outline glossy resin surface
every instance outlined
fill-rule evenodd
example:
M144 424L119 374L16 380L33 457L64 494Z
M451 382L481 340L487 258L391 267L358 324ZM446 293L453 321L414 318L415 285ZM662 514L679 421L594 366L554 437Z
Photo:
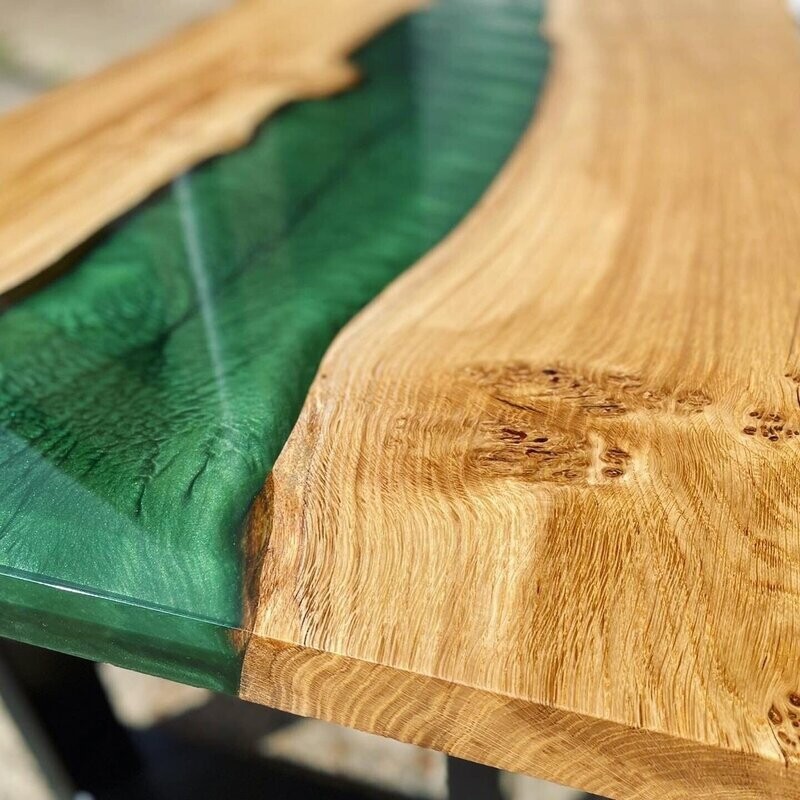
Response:
M510 152L530 118L547 67L547 49L539 31L541 8L532 2L449 0L397 24L367 45L355 58L365 78L358 88L333 99L292 105L266 123L249 146L191 172L109 230L60 277L43 288L9 299L0 328L0 634L218 689L236 690L241 660L235 632L242 627L244 555L241 535L253 496L259 491L299 412L321 357L338 329L397 275L437 243L475 204Z

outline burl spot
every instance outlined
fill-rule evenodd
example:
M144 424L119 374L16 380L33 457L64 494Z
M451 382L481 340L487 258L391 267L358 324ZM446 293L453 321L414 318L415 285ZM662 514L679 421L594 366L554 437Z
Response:
M767 713L767 718L785 757L800 758L800 720L796 709L800 708L800 692L791 692L773 703Z
M790 419L785 417L781 412L761 409L754 409L747 412L746 419L741 430L744 435L754 437L766 442L774 443L791 441L796 437L800 437L800 419L794 418Z
M647 381L642 375L628 371L578 369L559 363L532 364L521 360L502 363L473 363L460 371L459 380L464 396L474 398L485 414L467 457L468 468L485 476L514 477L529 482L544 482L565 485L616 484L627 475L633 461L623 434L620 441L619 425L635 414L671 414L684 416L702 413L711 403L711 398L701 389L673 391Z
M544 419L515 419L514 428L499 421L486 421L480 427L480 435L468 454L468 465L474 470L496 476L513 477L526 481L537 482L541 481L566 484L579 480L584 476L589 464L589 455L586 441L582 437L558 428Z

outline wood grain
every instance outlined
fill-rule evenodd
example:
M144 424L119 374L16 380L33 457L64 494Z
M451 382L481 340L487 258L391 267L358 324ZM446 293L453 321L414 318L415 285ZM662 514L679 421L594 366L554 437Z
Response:
M289 101L326 95L349 87L358 77L345 55L392 20L421 4L416 0L295 0L241 0L228 11L190 27L152 49L86 79L70 83L0 119L0 293L38 273L157 188L205 158L244 144L259 121Z
M791 789L785 793L775 791L788 783L785 768L781 763L624 725L426 675L257 637L248 649L246 698L285 710L354 727L515 771L523 770L559 783L580 787L604 797L657 798L668 800L767 797L795 797Z
M557 54L546 99L513 158L481 204L449 239L391 287L340 335L323 363L299 421L272 474L273 496L257 503L249 527L257 572L252 636L245 659L241 695L622 798L800 798L800 406L800 103L800 42L781 0L740 0L722 8L712 0L612 0L603 3L551 0L548 26Z

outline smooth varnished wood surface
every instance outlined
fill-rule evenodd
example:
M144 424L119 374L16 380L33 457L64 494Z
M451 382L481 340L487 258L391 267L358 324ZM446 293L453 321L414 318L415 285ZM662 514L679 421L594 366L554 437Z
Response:
M228 11L189 28L147 52L124 61L102 73L67 85L0 119L0 291L7 290L38 273L158 187L205 158L241 145L264 117L291 100L323 96L346 88L358 78L346 55L385 25L420 4L415 0L291 0L241 0Z
M800 280L800 41L781 0L740 0L722 7L712 0L551 1L548 14L557 57L546 98L529 132L488 196L454 235L381 296L340 336L324 361L298 423L251 518L254 632L245 657L243 696L623 798L800 798L800 508L800 344L797 330Z

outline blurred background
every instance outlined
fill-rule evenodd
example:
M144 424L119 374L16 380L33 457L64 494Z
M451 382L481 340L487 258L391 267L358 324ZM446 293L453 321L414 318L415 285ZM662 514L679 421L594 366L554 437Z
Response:
M440 754L321 722L302 719L155 678L103 665L98 670L116 716L129 730L136 746L146 754L157 780L172 797L366 797L361 787L377 787L389 797L447 798L448 786L447 758ZM0 113L7 111L61 82L83 76L149 44L178 27L227 5L229 0L162 0L146 3L135 0L0 0ZM42 768L42 756L12 683L0 679L0 800L49 800L57 796ZM501 795L510 800L576 800L584 795L541 781L506 774L500 776ZM248 787L230 785L236 774L248 776ZM473 778L468 770L459 778L468 785ZM488 797L476 783L474 795ZM206 787L197 792L198 779ZM460 796L471 797L468 787Z

